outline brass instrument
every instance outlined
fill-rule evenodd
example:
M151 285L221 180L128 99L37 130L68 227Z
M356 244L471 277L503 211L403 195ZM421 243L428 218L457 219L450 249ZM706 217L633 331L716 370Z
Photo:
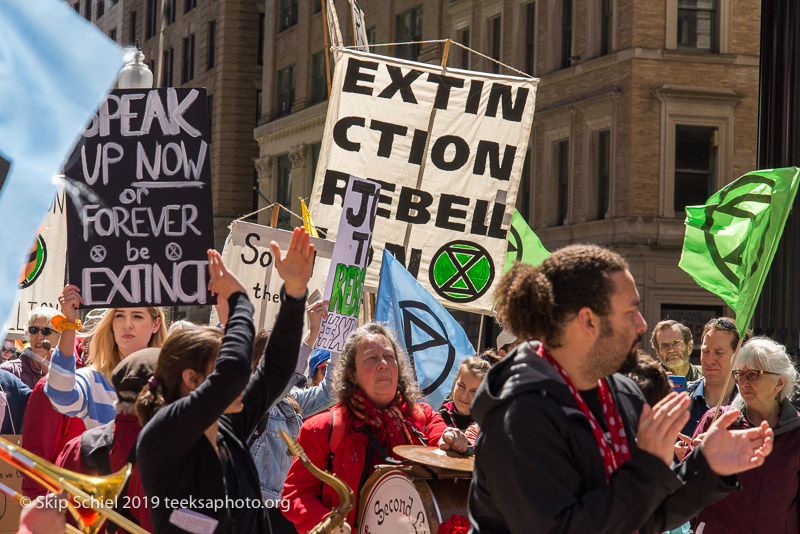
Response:
M352 490L344 481L332 474L320 469L311 462L300 445L283 430L279 430L281 436L288 446L287 454L298 457L303 464L313 475L324 483L331 485L339 496L340 502L339 506L333 509L330 515L308 532L308 534L329 534L333 532L342 532L346 534L351 533L351 528L345 521L348 514L353 507L354 501L354 495Z
M96 534L100 529L107 518L130 533L139 534L148 534L147 531L109 507L105 507L106 503L113 502L122 490L131 472L131 464L127 464L119 471L103 477L85 475L60 468L49 462L0 437L0 458L26 474L48 489L52 493L60 493L63 489L72 497L67 500L67 508L78 524L78 530L85 534Z

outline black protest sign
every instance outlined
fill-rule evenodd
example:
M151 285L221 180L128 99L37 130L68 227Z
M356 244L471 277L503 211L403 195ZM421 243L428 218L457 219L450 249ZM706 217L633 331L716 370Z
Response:
M69 282L79 286L87 307L108 307L178 305L200 305L209 303L206 249L214 246L213 235L207 100L205 89L166 88L149 90L115 90L99 108L67 163L65 175L73 194L67 204Z

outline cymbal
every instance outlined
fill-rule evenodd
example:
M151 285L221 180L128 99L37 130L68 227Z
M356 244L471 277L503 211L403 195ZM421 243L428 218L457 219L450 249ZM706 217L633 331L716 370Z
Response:
M436 447L427 447L419 445L399 445L394 448L394 453L413 462L415 462L429 466L460 471L472 472L474 464L474 457L467 457L459 453L448 451L444 451Z

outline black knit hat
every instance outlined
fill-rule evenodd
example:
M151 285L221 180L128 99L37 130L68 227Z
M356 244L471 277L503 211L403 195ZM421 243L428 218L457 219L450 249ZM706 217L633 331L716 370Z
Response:
M120 400L128 402L135 402L136 397L154 373L157 360L160 348L146 348L135 352L122 360L114 369L112 373L112 383Z

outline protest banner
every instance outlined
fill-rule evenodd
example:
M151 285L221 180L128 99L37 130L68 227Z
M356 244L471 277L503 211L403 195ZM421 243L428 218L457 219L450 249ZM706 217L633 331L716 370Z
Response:
M515 203L533 116L537 80L452 69L342 49L335 73L310 209L315 224L328 231L328 239L336 239L343 198L350 175L371 179L381 186L373 243L374 250L367 270L366 287L373 293L377 288L383 249L388 249L444 306L474 312L492 313L492 289L501 276L505 261L507 232Z
M28 262L32 245L53 198L59 190L59 180L55 177L91 115L116 81L123 59L122 49L79 15L65 2L54 0L11 0L0 2L0 70L4 84L0 82L0 100L3 104L0 133L0 210L5 216L0 231L0 283L5 289L0 295L0 330L5 330L17 296L13 288L18 285L24 264Z
M242 221L234 221L222 252L222 259L230 271L239 278L248 291L248 295L255 308L254 319L257 329L271 329L280 307L280 292L283 282L274 267L273 256L269 245L271 241L275 241L284 253L288 248L293 232ZM332 242L312 237L311 242L315 250L315 258L312 276L308 284L308 290L310 294L317 290L322 293L328 276L330 261L334 246ZM210 321L213 326L219 323L215 310Z
M54 199L43 225L42 229L31 249L29 259L22 274L17 295L17 301L8 322L8 336L19 339L23 338L30 310L40 306L59 307L58 298L65 284L66 251L67 239L65 207L65 192L63 188Z
M214 246L213 235L207 101L204 89L167 88L147 90L115 90L101 106L69 160L65 172L67 180L82 192L80 203L68 197L67 208L69 281L80 287L86 307L162 306L167 305L200 305L208 303L206 250Z
M362 294L376 214L380 186L376 183L351 176L348 183L340 219L328 276L325 287L324 298L329 301L329 315L322 321L316 347L340 353L349 334L357 327Z

